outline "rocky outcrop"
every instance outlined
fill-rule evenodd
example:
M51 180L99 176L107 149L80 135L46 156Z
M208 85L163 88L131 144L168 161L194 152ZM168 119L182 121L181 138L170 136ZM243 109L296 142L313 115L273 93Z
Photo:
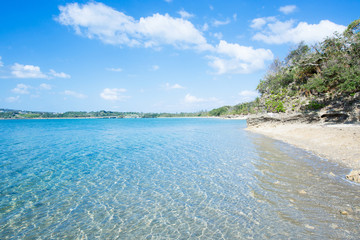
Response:
M346 123L351 123L360 122L360 92L359 92L352 95L334 98L326 97L321 98L320 101L326 106L318 112L322 122Z
M268 114L254 115L252 116L247 118L247 123L248 127L251 127L260 125L266 123L274 124L291 123L308 123L319 122L320 118L318 114L316 113L295 113L291 114L283 113L266 113Z

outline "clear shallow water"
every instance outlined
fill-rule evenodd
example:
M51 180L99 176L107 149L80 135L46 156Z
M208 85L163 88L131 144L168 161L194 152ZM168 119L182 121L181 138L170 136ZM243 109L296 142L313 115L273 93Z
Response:
M90 119L86 120L34 120L0 121L0 239L190 239L358 239L360 235L360 186L342 179L349 170L337 166L302 150L277 141L244 131L246 121L210 119ZM346 210L350 215L340 215L340 210Z

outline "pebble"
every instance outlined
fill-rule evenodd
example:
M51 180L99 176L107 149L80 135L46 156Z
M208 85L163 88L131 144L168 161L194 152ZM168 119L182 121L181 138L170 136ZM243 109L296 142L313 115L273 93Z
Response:
M308 193L304 190L299 190L298 192L299 194L303 194L304 195Z
M340 214L343 215L349 215L349 213L345 210L340 210Z
M309 229L313 229L312 230L316 228L307 224L305 224L305 227Z

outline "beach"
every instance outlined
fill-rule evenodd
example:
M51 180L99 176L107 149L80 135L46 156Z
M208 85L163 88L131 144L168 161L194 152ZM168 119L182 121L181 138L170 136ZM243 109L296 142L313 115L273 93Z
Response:
M343 166L353 169L360 169L360 124L331 124L317 123L313 124L301 123L265 123L267 122L254 126L248 126L246 130L256 133L262 134L271 138L282 141L303 149L310 151L319 156L342 165Z

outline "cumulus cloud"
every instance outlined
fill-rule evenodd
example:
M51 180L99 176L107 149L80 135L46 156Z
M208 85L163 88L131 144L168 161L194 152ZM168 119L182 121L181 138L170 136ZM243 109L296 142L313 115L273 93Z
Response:
M222 57L212 56L208 56L208 59L210 59L209 65L215 69L217 74L228 74L226 73L241 74L250 73L256 71L265 67L265 62L273 59L274 56L270 50L262 49L255 49L251 47L243 46L235 44L228 43L222 39L219 44L216 48L216 52Z
M18 78L49 78L53 77L62 78L70 78L71 76L65 73L61 72L59 73L51 69L48 75L43 73L40 68L39 66L29 65L24 65L17 63L15 63L15 64L11 66L11 73L13 77Z
M64 78L71 78L71 77L70 75L63 72L57 73L59 72L57 72L52 69L50 69L50 75L55 76L53 77Z
M13 92L19 94L29 94L29 88L30 90L31 86L27 85L20 83L22 84L17 84L15 88L11 90Z
M41 84L40 84L39 88L45 90L51 90L52 88L52 86L48 84L44 83L43 83Z
M179 12L178 10L178 14L182 17L180 18L184 18L185 19L194 17L194 15L185 11L186 10L180 10Z
M20 96L15 96L17 97L10 97L6 98L6 101L12 103L13 102L17 102L20 98Z
M129 97L125 96L121 95L128 90L125 89L123 88L115 88L109 89L111 88L105 88L100 94L101 97L106 100L124 100Z
M244 90L239 93L240 98L241 96L241 101L250 101L254 99L259 96L259 93L256 91Z
M293 12L297 9L296 5L285 5L287 6L283 6L279 8L279 11L285 14L289 14Z
M11 67L12 71L12 75L18 78L48 78L46 77L48 76L41 72L40 67L32 65L24 65L16 63L12 66Z
M303 41L310 44L315 43L321 41L327 37L332 35L336 32L343 32L346 28L346 26L336 24L328 20L323 20L316 24L311 24L304 22L299 22L298 24L293 20L284 21L280 21L274 17L266 18L258 18L253 20L251 26L251 27L260 31L253 36L254 40L262 41L269 44L274 44L293 43L297 44Z
M184 87L176 83L177 84L171 85L170 83L166 83L165 86L165 87L167 90L178 89L184 89Z
M208 55L209 65L215 69L217 74L237 74L250 73L259 69L264 68L264 62L273 58L271 51L263 49L256 49L236 44L232 44L222 41L216 46L209 44L200 30L196 29L192 23L185 18L190 17L189 13L182 11L178 12L183 18L174 18L167 14L164 15L157 13L151 16L136 19L101 3L94 2L90 2L86 4L71 3L59 7L60 13L56 20L61 24L72 27L76 33L91 39L97 39L105 43L123 46L153 47L157 49L163 45L170 45L182 49L194 49L200 51L206 51ZM253 24L254 28L262 29L271 18L254 20ZM212 24L216 26L228 24L232 21L228 19L224 21L215 20ZM221 33L210 34L218 39L222 39ZM205 31L209 28L208 24L204 24L201 31ZM159 70L158 66L154 65L152 70ZM236 19L236 14L232 17Z
M69 90L65 90L64 93L66 95L81 99L83 99L87 97L87 96L81 93L80 93L73 91Z
M82 35L91 39L96 38L107 44L132 46L155 47L165 43L180 48L193 48L201 50L209 49L210 45L208 44L200 31L196 29L192 23L182 18L174 18L167 14L163 15L158 13L148 17L142 17L138 20L101 3L94 2L90 2L86 4L70 3L64 6L59 6L60 14L56 19L61 24L72 27L76 33Z

